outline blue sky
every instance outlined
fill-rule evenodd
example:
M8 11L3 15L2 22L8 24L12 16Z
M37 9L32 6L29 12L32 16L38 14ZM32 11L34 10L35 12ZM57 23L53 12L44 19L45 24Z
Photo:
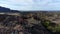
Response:
M60 10L60 0L0 0L0 6L9 8L15 10Z

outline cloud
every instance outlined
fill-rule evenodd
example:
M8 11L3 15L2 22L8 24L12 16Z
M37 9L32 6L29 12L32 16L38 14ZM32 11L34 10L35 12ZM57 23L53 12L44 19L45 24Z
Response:
M0 2L0 6L7 7L11 9L20 10L28 10L32 9L32 4L33 4L32 0L26 1L28 0L24 1L26 0L9 0L3 1L5 0L1 1Z
M60 0L0 0L0 6L6 7L11 9L18 10L60 10Z

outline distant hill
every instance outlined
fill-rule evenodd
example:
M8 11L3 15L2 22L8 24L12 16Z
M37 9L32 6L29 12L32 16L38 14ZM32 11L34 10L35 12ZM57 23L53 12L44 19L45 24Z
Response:
M9 8L1 7L0 5L0 13L1 11L6 12L10 11L10 9Z
M0 12L21 12L17 10L12 10L8 8L2 7L0 5Z

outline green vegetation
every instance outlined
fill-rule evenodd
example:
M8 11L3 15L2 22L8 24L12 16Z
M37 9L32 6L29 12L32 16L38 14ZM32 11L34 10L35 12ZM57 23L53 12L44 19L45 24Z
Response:
M45 21L44 24L47 28L49 25L49 21Z
M60 32L60 25L53 23L52 23L49 21L45 20L43 24L47 29L53 32ZM55 24L55 25L54 26L54 24Z
M56 27L48 26L50 27L46 27L53 32L60 32L60 26L54 26Z

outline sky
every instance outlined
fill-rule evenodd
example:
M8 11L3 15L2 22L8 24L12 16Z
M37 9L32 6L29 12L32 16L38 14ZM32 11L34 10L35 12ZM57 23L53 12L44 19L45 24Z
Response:
M15 10L60 10L60 0L0 0L0 6L9 8Z

